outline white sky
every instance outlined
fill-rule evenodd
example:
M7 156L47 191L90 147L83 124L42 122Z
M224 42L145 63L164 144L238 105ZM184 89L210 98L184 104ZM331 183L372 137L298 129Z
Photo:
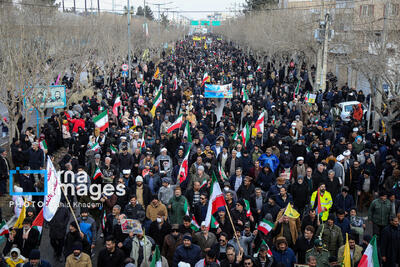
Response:
M161 6L161 13L163 8L170 8L175 11L206 11L208 12L185 13L181 13L182 15L191 19L201 19L206 17L215 11L226 12L222 15L234 15L235 3L237 12L241 9L240 5L245 3L245 0L175 0L146 0L146 5L150 6L156 18L158 17L158 7L151 4L158 4L171 3ZM127 5L127 0L99 0L101 10L105 9L111 11L112 9L113 1L115 4L115 10L123 10L123 7ZM85 0L75 0L78 11L83 11L85 4ZM92 7L97 10L97 0L86 0L88 9ZM143 0L130 0L130 5L133 5L135 9L139 6L143 6ZM73 0L64 0L65 7L69 8L73 7ZM171 19L173 14L168 14ZM57 1L61 3L61 0Z

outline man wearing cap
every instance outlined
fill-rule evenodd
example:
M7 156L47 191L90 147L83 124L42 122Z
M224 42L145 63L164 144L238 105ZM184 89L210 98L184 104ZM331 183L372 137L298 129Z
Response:
M136 195L138 203L144 207L145 207L150 203L152 196L151 192L148 186L143 183L143 177L139 175L138 175L135 180L136 182L131 188L131 192Z
M391 204L389 200L387 198L387 193L384 191L380 191L379 194L379 198L376 199L372 201L371 205L369 207L368 214L368 218L373 224L373 233L375 236L375 234L379 236L384 228L389 224L389 220L391 211Z
M66 262L65 267L91 267L92 265L91 259L89 255L83 252L82 251L82 245L80 242L76 242L73 247L73 253L66 258Z
M322 240L328 250L330 254L330 256L336 256L338 251L339 247L343 245L343 236L340 227L334 224L335 218L334 214L328 216L328 218L325 223L321 224L318 228L316 234L316 236Z
M192 266L194 266L200 259L201 252L201 248L199 246L192 243L192 236L187 234L186 233L183 237L183 244L178 246L174 254L173 260L172 267L177 267L179 262L184 262L188 263Z
M122 152L123 153L119 153L118 158L119 166L119 170L132 170L134 165L134 160L132 156L128 151L128 148L126 147L121 148Z
M88 241L91 245L92 249L94 248L96 243L97 237L97 229L95 220L89 215L89 211L87 207L82 207L80 211L80 215L77 219L78 222L81 230L86 236Z
M174 186L171 186L171 179L168 177L164 177L160 180L162 180L162 185L160 188L158 192L158 198L164 205L168 205L169 202L172 197L173 197L174 193Z
M22 266L25 267L51 267L51 264L45 260L42 260L41 257L40 252L38 249L34 249L30 252L29 257L29 262L26 263Z
M210 251L213 246L218 242L216 237L213 233L209 232L208 228L205 221L204 220L201 224L201 231L194 234L193 238L193 242L198 245L201 249L202 251L202 255L205 256L208 251Z
M302 156L300 156L296 158L297 164L295 164L292 170L292 179L297 180L297 177L300 175L304 177L306 174L307 165L305 164L304 163L304 157Z
M293 266L296 261L296 257L294 251L290 248L288 247L288 243L284 237L278 237L275 242L275 246L272 250L272 252L274 259L274 263L277 264L281 263L283 265L281 266L289 267Z
M162 255L167 258L169 266L172 266L173 257L175 252L176 248L183 243L183 234L179 232L179 226L178 224L174 224L172 225L171 226L171 233L165 236L162 248L160 248L161 250Z
M324 247L323 243L321 239L315 239L314 242L314 247L306 252L306 259L308 259L311 257L315 257L315 258L317 262L316 267L330 267L329 260L330 255L328 250L324 248Z

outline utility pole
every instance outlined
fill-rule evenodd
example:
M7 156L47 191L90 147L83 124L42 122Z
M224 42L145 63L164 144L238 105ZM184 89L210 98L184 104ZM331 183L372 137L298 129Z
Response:
M128 10L127 14L128 28L128 82L130 82L131 76L131 51L130 47L131 37L130 25L131 21L130 22L131 17L130 0L127 0L127 6Z
M115 0L112 0L112 11L114 14L115 10Z
M62 4L63 14L65 11L64 0L62 0Z
M322 92L325 92L326 88L326 82L327 66L328 54L329 46L328 48L330 25L330 15L328 12L325 16L325 32L324 36L323 55L322 61L321 80L321 88Z
M85 0L85 15L87 15L87 0Z
M318 48L317 57L317 68L316 72L315 79L314 91L318 91L320 88L321 82L321 78L322 58L322 54L323 50L322 45L321 43ZM319 29L317 29L317 31L319 30L319 37L320 39L320 35L323 21L324 21L325 10L324 3L325 0L321 0L322 4L321 3L320 18Z
M100 15L100 0L97 0L98 10L98 15Z
M76 0L73 1L74 8L73 8L75 15L76 13Z
M145 19L146 17L146 0L144 0L143 3L143 15Z
M385 67L387 63L387 56L387 15L391 13L391 5L388 0L384 1L383 24L382 32L381 37L380 51L381 57L385 62ZM379 90L375 90L374 98L375 98L373 102L374 102L375 109L381 110L382 104L382 95L384 92L382 75L378 75L378 86ZM374 120L373 129L377 131L379 130L380 126L379 120L380 116L375 110L374 115ZM380 71L386 72L386 69L382 70ZM375 88L371 88L371 93L373 89Z

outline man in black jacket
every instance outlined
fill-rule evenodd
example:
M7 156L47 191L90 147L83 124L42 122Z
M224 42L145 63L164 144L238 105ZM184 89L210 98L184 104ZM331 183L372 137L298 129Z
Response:
M7 191L6 184L9 177L9 173L10 167L7 157L7 152L5 149L1 148L0 149L0 196L6 193Z
M314 247L314 235L315 229L313 226L309 225L305 228L303 236L299 237L296 242L295 247L295 252L297 253L298 259L298 263L305 264L306 262L306 252Z
M124 252L120 249L116 247L116 243L114 237L112 236L108 236L105 240L105 248L102 249L99 253L97 263L97 267L120 267L124 266L124 261L125 257Z
M62 254L66 232L67 225L69 220L69 212L68 208L64 207L58 207L57 211L52 219L49 223L50 230L49 234L50 238L50 243L53 248L55 255L56 259L61 262L62 262L61 256Z

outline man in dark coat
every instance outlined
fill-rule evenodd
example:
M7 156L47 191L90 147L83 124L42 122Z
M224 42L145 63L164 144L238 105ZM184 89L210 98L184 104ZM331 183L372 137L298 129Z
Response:
M97 263L97 267L120 267L124 266L124 262L125 258L124 252L116 246L116 244L115 240L113 236L110 236L105 238L105 248L102 249L99 253Z
M152 237L158 246L159 244L160 248L162 248L165 236L169 234L171 230L171 226L170 225L165 219L166 215L164 211L160 210L157 215L157 219L150 224L149 233L150 237Z
M75 221L71 221L69 228L69 232L66 235L65 241L64 244L64 254L65 258L69 256L69 255L73 253L73 247L76 241L77 242L81 242L83 246L83 252L89 255L91 255L91 247L85 235L81 232L79 232L78 227Z
M396 264L400 264L400 244L399 242L400 238L399 219L396 217L392 217L390 221L390 225L386 226L383 230L381 236L381 256L383 264L383 267L396 266Z
M315 239L314 235L315 229L313 226L309 225L305 228L303 235L297 239L295 246L295 252L297 253L298 259L298 263L305 264L306 262L306 252L314 247L314 239Z
M201 252L201 248L199 246L192 243L192 236L187 234L183 236L183 244L177 247L173 259L172 267L177 267L179 262L184 262L188 263L192 266L194 266L200 259Z
M7 156L7 152L5 149L1 148L0 149L0 196L6 193L7 191L6 185L7 181L9 178L10 165L8 159L6 158Z
M64 207L58 207L57 211L52 219L49 223L50 233L49 232L50 239L50 243L53 248L55 255L56 259L57 259L61 262L61 257L63 249L65 236L66 234L66 230L69 219L69 212L68 208Z

